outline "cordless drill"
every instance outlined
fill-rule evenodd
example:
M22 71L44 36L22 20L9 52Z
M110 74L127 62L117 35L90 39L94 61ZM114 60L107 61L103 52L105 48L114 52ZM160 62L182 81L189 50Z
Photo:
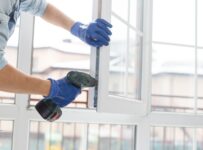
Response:
M62 114L62 112L59 106L52 101L52 99L48 98L44 98L35 105L35 107L38 112L42 117L44 119L50 122L52 122L60 118ZM92 77L88 74L81 72L75 71L71 71L66 75L66 79L68 82L76 87L81 88L89 87L93 87L97 85L97 81L96 79Z

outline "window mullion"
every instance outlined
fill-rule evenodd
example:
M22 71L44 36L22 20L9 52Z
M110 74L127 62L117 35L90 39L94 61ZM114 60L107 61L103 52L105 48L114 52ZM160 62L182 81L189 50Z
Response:
M128 17L127 21L128 19L127 32L127 39L126 43L127 43L126 47L127 49L125 53L125 59L124 57L125 62L124 60L125 64L125 68L124 81L124 88L123 86L124 90L124 94L127 98L128 84L128 73L129 59L129 50L130 46L129 48L130 42L130 29L128 25L130 24L130 0L128 0Z
M198 55L197 42L198 38L197 40L198 26L198 19L197 21L198 17L198 13L197 15L198 11L198 6L197 2L198 4L197 0L195 0L195 82L194 87L195 85L194 90L194 100L195 98L194 105L194 110L195 114L197 114L198 104Z
M142 48L142 64L141 66L142 70L141 93L141 97L147 105L147 112L145 113L150 113L151 109L151 74L152 56L152 9L153 1L149 0L144 0L143 5L143 34L144 34L142 42L143 47Z
M29 96L26 94L16 94L16 105L18 109L14 123L13 144L13 150L26 150L28 149L29 137L29 119L27 116L27 109ZM19 43L18 62L18 68L22 71L28 74L30 73L31 67L32 46L33 38L33 34L34 18L31 16L27 14L23 13L21 16L20 30L19 39Z

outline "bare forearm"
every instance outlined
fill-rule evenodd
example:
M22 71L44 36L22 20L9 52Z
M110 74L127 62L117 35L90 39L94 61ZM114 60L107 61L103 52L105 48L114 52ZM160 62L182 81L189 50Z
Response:
M18 93L37 94L43 95L46 96L49 94L50 86L50 81L48 80L44 80L27 75L21 72L9 65L8 65L1 69L0 72L0 91L4 91Z
M74 23L74 21L72 19L67 16L62 12L58 9L52 5L50 4L48 4L48 5L43 16L41 17L48 22L61 27L69 31L70 31L71 28Z

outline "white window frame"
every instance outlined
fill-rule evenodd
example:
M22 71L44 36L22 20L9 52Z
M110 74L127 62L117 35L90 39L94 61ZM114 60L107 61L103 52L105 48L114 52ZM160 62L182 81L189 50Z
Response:
M198 63L198 47L197 42L198 24L197 26L198 18L198 0L195 0L195 46L191 46L195 49L195 74L194 78L195 78L194 88L195 94L194 99L194 112L192 113L183 113L163 112L152 112L151 107L149 107L149 111L147 116L142 118L140 122L140 127L138 124L138 136L137 134L138 140L138 149L149 150L150 148L150 131L151 127L155 126L172 127L182 127L193 128L193 138L192 136L193 142L193 150L197 150L196 135L197 135L196 128L203 128L203 114L199 113L197 113L198 108L197 104L198 96L197 89L198 67L197 69ZM187 45L172 43L158 42L162 44L191 47L190 45ZM151 2L151 10L153 5L153 0ZM156 43L159 41L152 41L152 43ZM151 97L150 99L149 98L151 104Z

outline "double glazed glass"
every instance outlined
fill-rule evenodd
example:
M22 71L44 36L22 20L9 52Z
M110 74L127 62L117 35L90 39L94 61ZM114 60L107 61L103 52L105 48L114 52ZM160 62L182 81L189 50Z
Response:
M46 79L49 78L58 79L63 77L70 71L75 70L84 72L89 73L90 67L90 46L84 43L77 38L70 34L70 32L55 26L49 24L41 19L36 17L35 20L34 41L33 54L32 73L34 76ZM92 6L93 1L91 0L82 1L80 0L69 1L65 0L60 0L60 2L53 0L48 0L48 1L67 15L77 21L81 21L83 23L87 24L92 21L92 10L93 4ZM72 104L68 105L69 107L73 107L88 108L88 89L84 89L82 93ZM36 95L32 95L30 103L31 105L35 105L43 97Z
M195 1L191 0L153 0L153 9L152 50L152 111L179 112L194 112L196 106L197 93L196 89L197 70L197 65L199 65L197 61L196 36L196 24L195 20L196 16Z
M198 96L198 111L202 113L203 113L203 27L202 29L203 23L203 19L202 21L203 13L203 1L199 0L196 2L198 3L197 12L198 15L197 16L198 20L197 21L198 25L197 23L197 47L198 45L197 53L198 61L197 59L198 65L198 78L197 83L198 89L197 87L198 92L197 90Z
M154 0L153 3L153 26L152 24L153 29L152 34L153 32L153 41L157 41L170 43L183 44L190 45L194 45L195 41L195 1L193 0L186 0L188 1L182 0Z
M195 148L196 150L200 150L203 149L203 129L201 128L195 128L177 127L163 127L153 126L155 127L151 127L151 144L150 149L153 150L192 150Z
M151 130L151 146L150 150L192 150L193 148L193 130L192 128L176 127L152 127Z
M197 105L198 103L197 107L198 105L198 112L203 113L203 48L199 48L197 52L198 52L198 74L197 87L198 101Z
M112 30L113 34L111 38L110 50L109 71L109 94L112 95L134 99L140 99L141 85L141 63L142 39L143 37L141 25L142 23L142 1L138 0L128 0L130 1L122 0L112 0L112 5L111 22L113 26Z
M201 47L202 49L203 45L203 39L202 41L203 37L203 27L202 29L203 23L203 19L202 21L203 13L203 1L201 0L197 0L197 6L198 4L197 9L197 39L198 37L197 42L198 47Z
M3 150L12 150L12 145L13 129L13 121L6 121L0 120L0 149Z
M163 44L164 45L158 44L153 44L152 67L152 106L153 110L165 111L180 112L189 112L193 111L194 103L194 86L195 80L194 76L195 68L194 69L195 62L194 60L195 52L194 48L167 45Z
M98 124L92 124L70 123L52 123L52 124L45 122L31 122L30 131L30 135L29 150L53 149L62 150L62 149L66 150L104 150L102 149L109 150L134 150L135 128L134 126L120 125Z

